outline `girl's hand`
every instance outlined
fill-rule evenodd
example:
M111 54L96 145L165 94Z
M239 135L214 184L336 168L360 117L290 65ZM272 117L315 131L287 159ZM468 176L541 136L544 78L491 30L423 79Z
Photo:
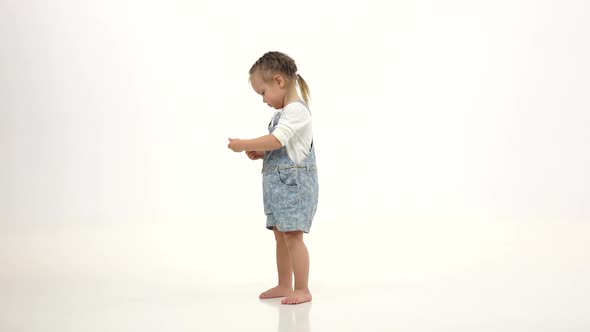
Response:
M243 150L245 149L241 148L240 139L236 139L228 138L229 141L228 148L235 152L240 152L245 151Z
M263 159L265 156L266 152L262 151L246 151L247 156L252 160Z

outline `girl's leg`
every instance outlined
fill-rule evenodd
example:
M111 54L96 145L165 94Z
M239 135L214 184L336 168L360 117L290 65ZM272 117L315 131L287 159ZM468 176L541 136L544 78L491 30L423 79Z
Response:
M285 240L283 232L278 231L275 226L274 232L276 243L276 260L278 275L278 286L270 289L260 294L259 298L264 299L280 297L285 297L293 292L292 281L293 271L288 249Z
M308 287L309 267L309 254L303 239L303 231L295 231L293 232L285 232L284 237L288 252L291 259L291 264L295 277L295 290L286 297L282 302L284 304L297 304L311 301L312 297Z

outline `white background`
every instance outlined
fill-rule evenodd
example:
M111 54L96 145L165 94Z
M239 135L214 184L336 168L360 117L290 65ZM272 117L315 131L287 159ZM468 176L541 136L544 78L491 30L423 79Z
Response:
M250 88L247 70L264 51L279 50L292 56L311 88L314 131L320 178L320 204L308 242L312 259L312 281L317 285L358 280L387 280L428 267L431 272L444 265L473 269L483 266L553 266L570 271L588 268L590 205L590 100L590 41L589 4L584 1L365 1L361 2L295 1L6 1L0 1L0 226L3 236L4 280L61 280L73 274L82 278L177 278L230 281L242 278L265 281L274 278L272 234L264 229L259 169L262 165L227 149L227 137L248 138L264 135L272 112Z
M75 0L34 1L0 0L0 327L7 331L209 331L213 330L302 331L347 330L588 331L589 323L590 229L590 98L590 5L585 1L193 1ZM226 149L227 137L248 138L264 135L272 112L250 88L247 71L257 58L271 49L291 54L310 86L320 184L320 204L310 235L305 237L311 256L310 286L314 295L313 310L293 313L254 302L258 293L275 283L273 234L264 229L259 163Z

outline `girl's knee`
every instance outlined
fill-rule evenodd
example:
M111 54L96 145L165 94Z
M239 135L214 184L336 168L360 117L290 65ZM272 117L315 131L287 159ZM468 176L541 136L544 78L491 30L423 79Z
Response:
M293 231L291 232L287 232L283 233L285 242L289 245L289 244L293 244L301 242L303 242L303 232L301 231Z

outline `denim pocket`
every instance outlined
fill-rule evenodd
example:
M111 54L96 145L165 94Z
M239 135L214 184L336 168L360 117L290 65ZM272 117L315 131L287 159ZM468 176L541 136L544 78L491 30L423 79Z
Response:
M298 177L299 173L297 169L289 168L285 169L279 169L278 171L278 175L279 181L283 184L287 186L294 187L298 186Z

